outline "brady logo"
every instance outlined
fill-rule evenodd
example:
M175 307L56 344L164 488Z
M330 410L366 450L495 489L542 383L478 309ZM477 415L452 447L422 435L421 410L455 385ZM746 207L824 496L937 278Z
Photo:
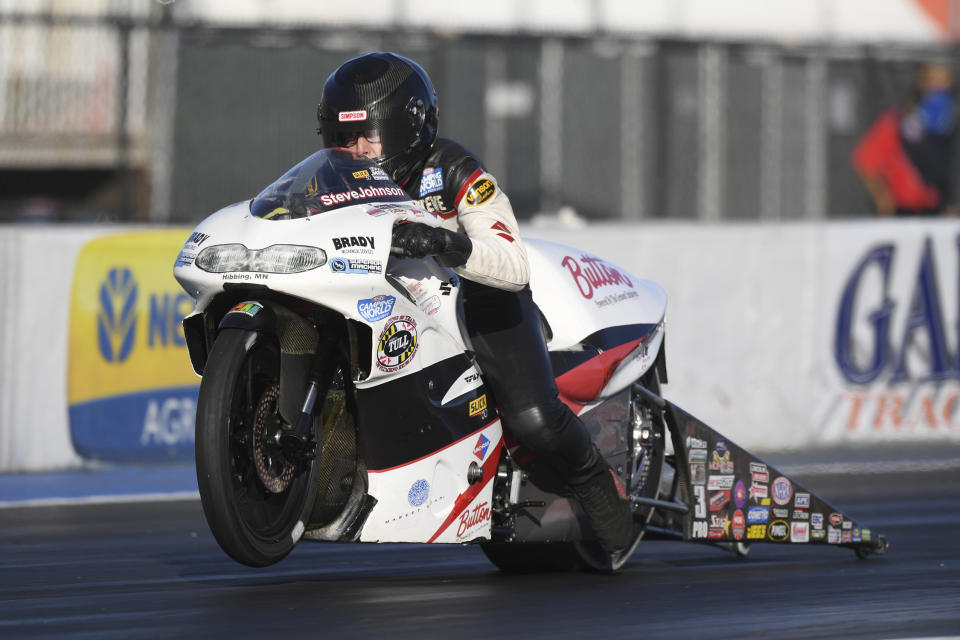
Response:
M430 487L428 482L424 479L417 479L409 489L407 497L409 505L417 508L426 502L429 495Z
M475 456L481 461L483 461L487 452L490 442L488 438L481 434L478 439L476 443L473 451Z
M394 296L383 295L379 295L369 299L359 300L357 304L358 311L363 318L369 322L374 322L387 317L392 313L396 299Z
M348 247L361 247L373 249L375 248L373 236L362 236L358 237L354 236L333 238L333 242L335 249L339 250Z
M136 308L138 288L131 269L125 268L115 268L110 270L100 288L100 309L98 315L98 342L101 354L106 362L122 362L128 358L133 348L136 325Z
M442 169L438 167L427 167L423 171L419 192L419 197L422 198L431 192L438 191L443 189L443 184Z
M367 110L357 110L355 111L342 111L338 113L338 120L341 122L348 122L363 121L367 120Z
M210 237L209 234L206 234L198 232L193 232L189 237L186 244L195 244L199 246L206 240Z
M632 282L626 276L610 266L600 259L583 253L578 260L570 256L565 256L560 264L568 269L582 296L587 299L592 298L596 289L613 286L633 288Z

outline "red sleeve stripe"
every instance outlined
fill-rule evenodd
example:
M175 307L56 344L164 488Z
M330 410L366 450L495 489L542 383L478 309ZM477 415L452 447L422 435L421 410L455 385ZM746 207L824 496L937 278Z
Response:
M454 204L454 209L458 208L461 201L470 185L478 179L483 174L483 169L477 168L464 183L458 192Z

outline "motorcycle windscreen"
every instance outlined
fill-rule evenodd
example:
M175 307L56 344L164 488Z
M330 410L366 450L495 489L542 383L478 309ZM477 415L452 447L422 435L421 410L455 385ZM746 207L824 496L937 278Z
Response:
M361 203L385 203L410 201L409 195L392 182L386 172L370 159L356 155L344 149L333 148L320 150L297 164L259 194L251 201L250 210L254 217L272 220L285 220L301 218Z

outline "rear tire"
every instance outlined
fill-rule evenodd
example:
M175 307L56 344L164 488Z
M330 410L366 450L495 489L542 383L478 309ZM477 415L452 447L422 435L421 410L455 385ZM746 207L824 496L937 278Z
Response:
M659 497L665 453L666 428L662 413L651 409L640 402L637 397L631 394L631 420L627 428L629 454L626 477L622 479L628 496L655 499ZM637 505L633 507L634 515L634 532L630 543L621 553L609 554L601 548L598 542L591 540L578 541L571 544L585 571L606 572L619 570L629 559L642 539L648 524L653 515L653 507ZM655 394L661 394L657 369L653 367L640 378L640 384Z
M195 443L198 484L205 517L218 544L233 559L248 566L261 567L276 563L287 555L302 535L314 501L315 485L313 477L317 463L294 463L284 457L274 437L282 425L278 409L280 358L279 349L274 336L237 329L223 329L218 336L206 364L198 399Z

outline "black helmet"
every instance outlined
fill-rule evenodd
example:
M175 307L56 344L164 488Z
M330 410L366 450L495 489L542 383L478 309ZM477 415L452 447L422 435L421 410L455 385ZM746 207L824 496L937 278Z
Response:
M379 136L382 147L382 154L374 159L396 183L402 184L436 139L438 119L437 97L427 73L415 62L392 53L379 52L362 55L347 61L326 79L317 113L320 133L325 147L343 147L361 135L370 138Z

